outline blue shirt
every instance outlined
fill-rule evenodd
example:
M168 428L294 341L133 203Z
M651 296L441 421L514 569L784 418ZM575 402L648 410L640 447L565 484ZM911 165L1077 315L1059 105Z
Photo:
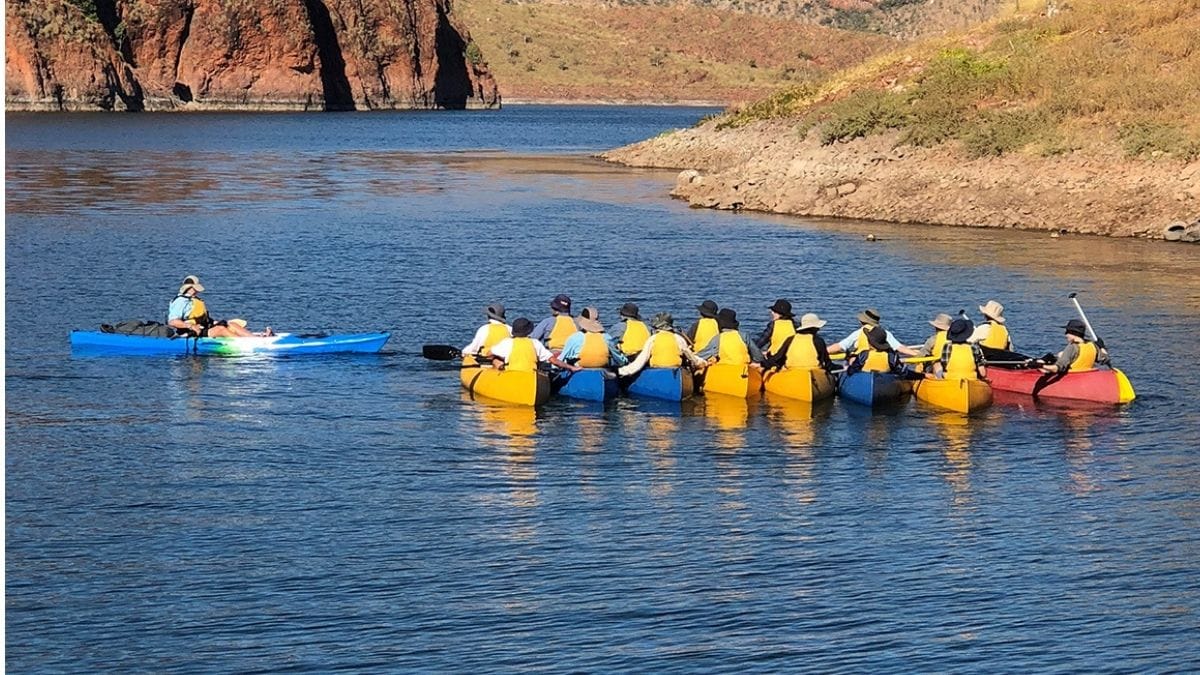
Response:
M178 296L172 300L169 306L167 318L168 323L175 319L185 320L190 313L192 306L192 300L185 296Z
M578 359L583 346L586 333L582 332L577 332L569 337L565 343L563 348L559 354L559 359L569 362ZM605 333L601 335L605 340L609 353L609 364L623 365L627 363L627 358L618 350L612 337Z
M544 342L549 339L551 333L557 320L558 316L565 316L572 318L569 314L564 314L560 315L553 315L544 319L537 324L530 336L532 339Z

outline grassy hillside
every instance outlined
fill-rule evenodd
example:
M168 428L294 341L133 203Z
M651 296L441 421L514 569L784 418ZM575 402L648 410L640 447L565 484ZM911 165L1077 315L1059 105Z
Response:
M766 119L789 119L802 133L815 129L824 144L891 131L899 131L901 143L924 146L958 142L973 157L1023 152L1049 156L1076 151L1105 152L1117 147L1128 157L1173 157L1189 160L1200 157L1200 33L1200 0L1160 0L1132 3L1103 0L1073 0L1053 15L1017 14L983 24L961 36L923 41L887 54L818 82L789 87L773 96L725 115L717 124L731 128Z
M469 27L474 40L495 75L505 99L633 99L659 101L695 100L730 101L755 100L796 82L810 82L895 47L896 42L884 36L838 30L800 21L689 6L574 4L544 3L519 4L503 0L460 0L454 5Z

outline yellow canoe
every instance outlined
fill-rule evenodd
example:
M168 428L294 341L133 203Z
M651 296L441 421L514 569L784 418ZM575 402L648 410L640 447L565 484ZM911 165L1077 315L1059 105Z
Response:
M967 413L982 409L991 405L993 399L992 388L986 381L961 379L924 379L914 382L914 393L917 399L938 407L961 413Z
M832 397L835 391L834 379L823 369L819 368L785 368L767 373L763 379L765 390L769 393L797 400L810 402L817 401Z
M704 382L704 393L717 393L742 398L746 398L757 395L762 390L762 378L761 373L758 369L743 365L717 363L709 366L705 369Z
M473 357L464 357L460 375L461 384L473 398L481 397L519 405L532 406L543 404L549 399L551 391L549 377L545 372L521 372L496 369L488 365L479 365Z

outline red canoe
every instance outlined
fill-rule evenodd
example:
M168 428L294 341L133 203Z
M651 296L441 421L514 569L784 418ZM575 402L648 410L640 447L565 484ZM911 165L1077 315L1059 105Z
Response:
M1098 369L1090 371L1070 372L1056 380L1049 375L1051 383L1037 390L1037 397L1105 403L1114 405L1127 403L1135 399L1135 394L1130 381L1120 369ZM1032 395L1039 381L1045 374L1036 369L1007 369L993 367L988 369L988 379L994 390Z

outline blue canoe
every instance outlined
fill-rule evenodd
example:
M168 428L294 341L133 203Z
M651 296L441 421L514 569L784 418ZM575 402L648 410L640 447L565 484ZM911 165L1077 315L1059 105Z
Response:
M380 351L388 339L390 334L379 332L311 337L285 333L272 336L201 338L178 337L174 338L139 336L95 331L72 331L70 341L73 350L81 353L119 355L184 354L235 356L259 354L288 355L344 353L375 353Z
M694 392L694 383L693 376L690 370L678 368L646 368L631 377L626 383L626 392L631 395L673 401L680 401L691 397Z
M589 368L574 373L563 371L558 374L552 383L553 388L560 395L577 399L602 402L616 397L620 393L616 375L609 370L602 368Z
M911 392L911 382L903 377L892 373L879 373L859 371L849 375L843 374L840 379L839 395L848 400L868 407L879 407L896 404Z

